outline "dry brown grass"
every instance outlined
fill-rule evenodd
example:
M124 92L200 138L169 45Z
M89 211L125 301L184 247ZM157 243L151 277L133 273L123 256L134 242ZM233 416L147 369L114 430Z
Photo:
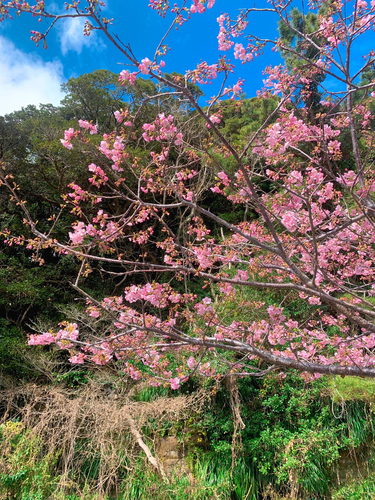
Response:
M163 476L162 466L153 453L155 436L160 428L168 423L175 422L201 410L207 398L202 392L193 396L163 397L149 403L132 401L130 393L123 390L113 392L104 391L102 386L92 381L79 392L58 387L43 387L32 385L4 390L0 394L0 410L3 422L16 418L30 433L30 437L37 436L45 443L45 453L55 453L59 457L58 464L60 479L59 489L80 495L85 478L79 476L85 470L86 480L86 488L97 492L100 496L117 490L120 482L128 472L129 478L140 456L147 455L148 462ZM142 430L148 428L147 438Z

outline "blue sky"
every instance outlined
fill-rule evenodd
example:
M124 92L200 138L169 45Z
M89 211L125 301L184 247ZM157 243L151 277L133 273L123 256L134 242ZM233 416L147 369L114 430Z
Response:
M44 31L48 25L47 19L41 21L26 14L12 20L7 20L0 24L0 116L27 105L51 102L57 106L61 97L60 84L70 78L99 69L107 69L117 73L124 69L126 62L123 56L113 48L101 33L96 32L88 38L83 36L81 20L64 20L51 31L48 40L48 49L38 48L30 40L30 30ZM232 19L241 7L249 6L249 0L233 0L229 3L225 0L217 0L215 6L202 15L194 14L190 21L171 33L168 42L172 49L165 58L165 72L177 71L182 73L189 69L194 69L201 59L213 64L220 54L217 44L218 24L216 19L223 12L230 12ZM134 52L139 59L146 57L152 59L157 45L172 20L172 14L163 19L148 7L148 0L109 0L103 16L115 19L111 29L125 43L130 43ZM281 61L277 54L267 51L264 56L244 66L237 63L236 80L240 77L245 79L244 89L249 97L254 96L262 84L262 71L268 64L277 64ZM256 13L249 29L264 37L276 37L277 20L274 15ZM64 2L46 0L46 10L53 12L63 12ZM202 87L208 98L217 91L219 82L213 85ZM256 6L267 6L265 0L261 0ZM234 61L233 52L227 55Z
M83 37L83 19L68 19L58 23L48 36L48 49L38 48L30 40L30 30L45 31L49 25L47 20L34 18L24 13L20 17L0 23L0 116L30 104L51 103L58 105L61 98L60 85L68 79L99 69L107 69L117 73L126 67L126 59L107 40L100 32L95 32L89 37ZM228 12L233 20L241 8L255 5L257 8L270 7L266 0L216 0L214 7L203 14L196 14L177 31L173 30L167 41L172 50L165 58L166 63L165 72L183 72L194 69L201 60L205 60L210 64L216 62L220 54L217 42L218 28L217 17L223 12ZM114 19L114 24L110 28L125 44L129 43L138 59L146 57L153 59L156 46L168 28L174 16L170 12L164 20L148 7L149 0L108 0L103 16ZM263 56L243 66L234 59L233 50L225 54L236 64L236 74L231 83L235 83L239 77L245 79L244 91L251 98L262 85L262 72L266 66L282 63L278 54L268 49ZM252 13L247 31L264 38L275 38L277 34L277 18L274 13ZM362 54L370 51L374 44L374 34L370 31L355 44L352 51L352 70L358 70L363 63ZM47 12L64 13L64 0L45 0ZM221 82L219 77L212 86L203 86L207 99L217 92ZM337 82L329 78L324 83L332 90L339 89ZM302 7L299 0L295 0L292 5ZM84 7L85 0L81 0Z

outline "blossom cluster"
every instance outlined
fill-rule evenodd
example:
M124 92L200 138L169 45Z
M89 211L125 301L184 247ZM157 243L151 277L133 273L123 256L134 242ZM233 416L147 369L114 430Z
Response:
M190 12L194 14L195 13L201 13L205 12L206 8L205 7L206 1L207 1L207 8L210 9L214 6L215 2L215 0L197 0L193 0L193 4L190 8Z
M89 242L94 238L103 241L107 243L112 242L120 236L120 229L118 223L108 219L108 215L103 212L103 210L99 210L96 217L93 220L94 223L99 223L98 227L92 224L86 224L81 221L76 223L73 227L73 232L69 232L70 239L73 245L78 246L85 243L87 237Z
M154 141L173 140L175 145L182 145L183 135L180 131L179 133L175 124L173 115L165 116L165 113L160 113L154 121L153 123L147 123L143 124L142 128L144 131L142 135L143 139L147 142Z
M114 171L119 172L123 171L121 164L123 160L126 160L129 156L125 149L124 140L123 136L117 136L113 137L106 134L105 133L99 147L99 151L112 161L113 161L113 165L111 167Z

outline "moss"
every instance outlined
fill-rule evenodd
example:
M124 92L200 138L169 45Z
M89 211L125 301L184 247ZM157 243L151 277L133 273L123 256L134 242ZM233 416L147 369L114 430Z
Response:
M335 403L339 402L343 399L345 401L360 401L370 403L375 402L375 380L369 379L364 379L357 377L344 377L346 378L337 377L335 378L331 378L328 385L329 391Z

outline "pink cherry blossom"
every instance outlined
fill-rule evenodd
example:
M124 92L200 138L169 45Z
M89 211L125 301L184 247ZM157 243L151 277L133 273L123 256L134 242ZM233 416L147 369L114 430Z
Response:
M141 72L141 73L145 75L149 74L150 70L151 62L148 58L144 58L143 60L142 58L141 64L139 64L138 68Z
M181 380L177 377L174 378L170 380L171 389L176 390L180 388Z

